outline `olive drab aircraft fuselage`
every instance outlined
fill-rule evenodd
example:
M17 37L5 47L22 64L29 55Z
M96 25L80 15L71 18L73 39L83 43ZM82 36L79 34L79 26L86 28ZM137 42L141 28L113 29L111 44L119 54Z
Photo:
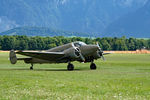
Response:
M87 62L91 62L90 68L92 69L96 69L96 65L94 64L94 60L97 59L101 58L101 57L105 60L103 56L104 55L109 53L103 53L102 49L99 46L97 42L97 45L88 45L83 42L77 41L78 42L74 42L66 44L61 46L55 47L51 49L43 51L17 51L11 50L9 56L9 57L11 64L16 64L17 60L24 60L25 63L31 64L31 65L30 69L32 70L33 69L33 65L36 64L53 63L68 63L67 69L70 70L74 70L74 65L70 62L77 61L86 63ZM17 58L16 54L24 55L28 57L22 58Z

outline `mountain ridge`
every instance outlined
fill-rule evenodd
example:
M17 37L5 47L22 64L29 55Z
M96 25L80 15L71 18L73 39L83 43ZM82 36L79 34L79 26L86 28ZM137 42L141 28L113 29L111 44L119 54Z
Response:
M93 36L91 37L96 37L94 34L92 35L88 33L74 32L59 30L51 28L43 27L29 27L25 26L27 27L17 27L13 29L7 30L9 31L1 32L0 35L19 35L34 36L64 36L68 37L73 36L84 37Z

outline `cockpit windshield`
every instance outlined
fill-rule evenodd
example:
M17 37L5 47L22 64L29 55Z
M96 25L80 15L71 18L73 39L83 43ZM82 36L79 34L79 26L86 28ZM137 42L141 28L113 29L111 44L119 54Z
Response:
M80 47L86 45L84 42L74 42L74 44L76 47Z

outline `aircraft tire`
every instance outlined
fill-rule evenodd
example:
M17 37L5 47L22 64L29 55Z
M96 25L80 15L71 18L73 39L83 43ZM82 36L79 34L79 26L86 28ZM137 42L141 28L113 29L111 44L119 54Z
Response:
M31 63L30 71L31 70L33 70L33 64Z
M74 65L72 64L68 64L67 69L67 70L71 71L74 70Z
M33 70L33 67L31 65L30 70Z
M92 70L96 70L96 64L95 63L91 63L90 68Z

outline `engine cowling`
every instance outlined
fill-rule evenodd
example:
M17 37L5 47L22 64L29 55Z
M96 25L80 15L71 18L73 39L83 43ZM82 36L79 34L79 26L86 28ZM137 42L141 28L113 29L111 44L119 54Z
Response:
M75 59L80 57L80 53L79 48L72 48L74 47L70 48L64 51L66 57L68 57L72 59Z
M96 51L93 55L94 58L96 59L101 58L101 56L100 51Z

